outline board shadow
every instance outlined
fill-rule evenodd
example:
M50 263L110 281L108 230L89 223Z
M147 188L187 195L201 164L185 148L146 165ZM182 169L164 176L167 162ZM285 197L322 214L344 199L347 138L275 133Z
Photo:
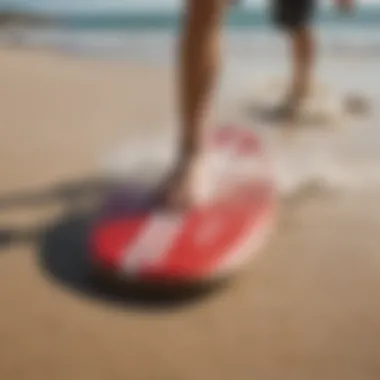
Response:
M90 252L88 248L88 239L91 225L97 212L93 211L68 213L59 220L47 227L40 237L39 263L44 272L52 279L67 288L83 296L124 307L142 308L146 310L163 311L173 308L189 306L204 299L224 284L219 283L196 285L177 286L165 284L150 284L134 281L120 280L101 274L95 270L91 262Z

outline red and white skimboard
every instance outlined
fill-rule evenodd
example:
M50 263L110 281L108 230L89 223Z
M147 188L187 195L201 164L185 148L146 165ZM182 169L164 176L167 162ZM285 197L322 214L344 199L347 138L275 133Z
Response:
M136 190L120 189L119 194L113 194L106 208L106 213L95 222L90 237L92 260L95 265L102 270L118 276L137 278L143 281L154 281L193 282L213 280L231 274L240 268L261 249L273 225L275 202L275 189L273 177L262 141L251 130L235 127L218 128L213 134L210 145L210 155L214 155L218 164L215 168L219 191L212 200L196 208L182 212L171 212L149 206L149 194Z

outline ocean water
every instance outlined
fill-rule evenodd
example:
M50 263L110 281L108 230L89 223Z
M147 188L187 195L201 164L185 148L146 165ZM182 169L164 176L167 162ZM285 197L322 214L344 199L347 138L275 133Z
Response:
M0 11L16 11L33 16L46 18L54 22L53 26L40 26L35 22L33 27L15 23L3 27L0 32L2 41L32 45L54 47L68 52L79 53L115 58L138 58L161 61L163 56L168 56L173 47L173 41L178 34L181 16L180 1L170 0L113 1L93 0L48 0L14 0L10 1L0 0ZM380 50L380 4L366 1L361 3L354 15L343 16L330 7L321 6L317 15L315 23L319 30L321 39L327 47L334 48L338 44L355 49ZM233 36L235 46L240 44L246 46L248 38L254 48L276 48L275 39L277 32L271 25L269 13L264 5L260 6L259 1L248 0L240 6L231 7L225 25L228 36Z

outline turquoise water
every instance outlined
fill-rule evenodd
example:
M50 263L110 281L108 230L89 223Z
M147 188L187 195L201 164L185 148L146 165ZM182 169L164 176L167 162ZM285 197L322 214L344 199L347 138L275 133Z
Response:
M177 27L180 20L180 12L138 12L119 13L107 13L103 15L55 15L55 18L61 22L72 27L81 28L115 28L138 29L153 29L151 28L169 29ZM351 16L343 16L334 11L324 10L320 10L316 18L317 22L327 26L351 25L357 27L380 27L380 6L373 6L361 9ZM261 9L238 9L229 11L226 24L230 27L235 28L247 28L264 27L268 25L268 13Z
M180 20L180 16L179 12L151 12L132 12L124 14L111 14L88 16L81 15L73 16L56 16L60 22L64 23L73 27L82 28L115 28L138 29L169 29L177 27ZM324 10L320 10L316 18L317 22L326 26L333 26L338 27L342 25L350 25L361 28L370 27L380 27L380 6L376 6L363 8L351 16L343 16L334 11ZM260 9L230 10L227 18L226 25L232 28L246 28L265 27L269 24L268 13Z
M178 26L180 19L180 6L183 1L177 0L0 0L0 11L14 11L43 16L54 19L61 24L72 28L111 29L172 29ZM357 10L353 16L342 16L330 7L320 7L316 20L321 25L338 27L342 25L349 25L362 28L369 27L380 27L380 4L369 3L361 0ZM230 8L226 25L235 29L265 27L269 24L268 13L264 5L271 1L245 0L241 5Z

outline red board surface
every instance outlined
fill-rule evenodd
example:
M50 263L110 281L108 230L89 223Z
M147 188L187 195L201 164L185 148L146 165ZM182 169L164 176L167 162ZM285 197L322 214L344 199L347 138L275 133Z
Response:
M200 207L182 212L171 212L151 207L134 207L149 204L149 196L141 192L124 196L123 205L117 202L117 213L107 213L94 224L90 239L92 259L97 266L107 271L134 276L148 280L168 280L191 281L205 280L228 274L239 268L260 249L271 229L274 213L275 195L272 174L261 141L252 131L236 127L219 128L212 136L209 150L223 157L228 157L221 171L223 178L220 194Z

